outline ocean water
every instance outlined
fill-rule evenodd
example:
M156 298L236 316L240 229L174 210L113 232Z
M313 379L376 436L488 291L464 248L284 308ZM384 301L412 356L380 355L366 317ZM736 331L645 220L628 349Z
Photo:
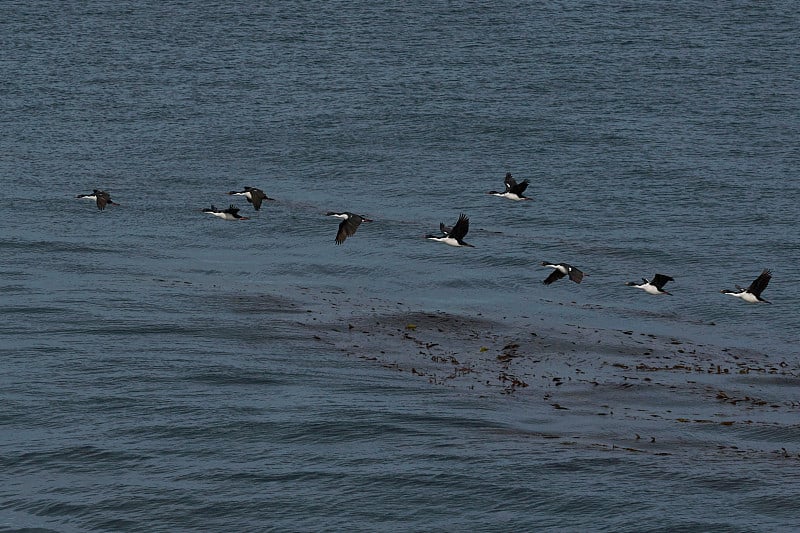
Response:
M388 6L361 2L90 2L0 2L3 220L0 242L0 424L0 526L1 530L98 531L396 531L782 531L795 530L800 479L800 290L798 285L800 172L800 16L791 2L484 3L408 2ZM471 219L469 249L448 247L422 238L463 213ZM766 305L749 305L718 291L749 283L765 268L773 269ZM580 285L563 280L545 287L542 260L570 262L588 274ZM324 213L341 209L371 217L340 247L333 242L338 222ZM510 202L484 193L502 188L505 172L530 181L528 202ZM623 284L659 272L673 276L669 296L653 297ZM226 193L246 185L262 187L275 200L257 210ZM204 206L227 206L233 197L249 221L226 222L202 213ZM102 211L75 195L103 188L120 204Z

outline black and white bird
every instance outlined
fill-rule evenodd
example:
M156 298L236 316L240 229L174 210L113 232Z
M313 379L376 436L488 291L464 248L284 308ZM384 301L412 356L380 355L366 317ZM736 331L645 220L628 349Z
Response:
M505 177L504 183L505 185L505 192L491 191L487 193L493 195L516 201L527 200L532 200L522 194L530 184L528 178L519 183L518 184L509 171Z
M94 189L92 194L81 194L76 196L76 198L92 200L96 202L97 208L100 210L104 210L108 204L110 205L116 206L121 205L111 200L110 194L107 192L102 190Z
M248 203L252 204L255 210L260 210L263 200L273 201L274 199L267 196L264 191L258 188L247 186L246 185L242 191L232 191L228 192L228 195L233 195L244 196Z
M662 288L668 281L674 281L674 278L661 274L655 274L652 280L648 281L646 278L642 278L643 282L642 283L630 282L626 282L626 285L643 289L646 292L653 295L664 294L670 295L672 294Z
M362 215L358 215L350 212L328 212L326 216L331 216L343 219L339 226L335 240L336 245L340 245L345 241L347 237L351 236L355 233L362 222L372 222L373 220L369 219Z
M225 220L247 220L250 218L239 215L240 209L234 205L232 203L228 208L224 209L219 209L213 205L209 208L204 208L203 212L207 213Z
M469 219L466 215L462 213L453 227L448 227L443 224L445 223L440 223L440 230L442 235L438 236L431 234L426 235L426 239L442 242L449 245L458 247L462 246L469 247L475 247L463 240L469 230Z
M744 301L750 303L771 303L761 297L761 293L765 290L771 278L771 271L768 269L764 269L761 273L746 289L736 285L736 291L724 289L719 292L731 295L740 298Z
M546 267L554 268L553 272L541 283L548 285L568 275L570 280L576 283L581 283L584 273L575 267L566 263L552 263L544 261L540 264Z

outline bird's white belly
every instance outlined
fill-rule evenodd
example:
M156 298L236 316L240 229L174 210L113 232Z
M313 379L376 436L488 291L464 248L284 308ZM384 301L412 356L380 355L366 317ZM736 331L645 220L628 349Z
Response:
M513 193L504 193L503 192L502 197L515 201L520 201L524 199L520 197L517 194Z
M662 294L656 287L648 283L648 284L640 286L640 287L648 293L651 294L655 295Z
M744 292L739 295L740 298L746 302L751 303L756 303L759 301L756 296L751 293L747 292Z
M449 237L428 237L428 239L433 240L437 242L441 242L447 244L451 246L459 247L462 246L456 239Z

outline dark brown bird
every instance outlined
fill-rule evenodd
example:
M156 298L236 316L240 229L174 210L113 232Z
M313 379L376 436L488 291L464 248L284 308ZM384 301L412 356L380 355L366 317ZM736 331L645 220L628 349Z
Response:
M443 236L438 236L430 234L426 235L426 239L442 242L451 246L462 247L460 246L471 247L475 247L463 240L469 230L469 219L466 215L462 213L456 223L451 227L445 226L444 223L440 223L440 230Z
M242 191L231 191L227 193L230 195L237 195L244 196L248 202L252 204L255 210L260 210L263 200L273 201L274 199L267 196L261 189L249 186L245 186Z
M102 190L94 189L92 194L85 194L77 195L76 198L80 198L92 200L96 201L96 204L99 210L104 210L108 204L109 205L117 206L121 205L111 200L110 194L107 192Z
M771 278L771 271L768 269L764 269L760 275L745 289L737 285L735 291L726 289L719 291L722 293L731 295L740 298L744 301L750 303L771 303L761 297L761 293L765 290Z
M542 266L554 268L554 271L541 283L548 285L568 275L570 280L576 283L581 283L584 273L571 265L564 263L559 263L541 262Z
M345 241L347 237L352 236L356 231L362 222L372 222L372 220L360 215L349 212L328 212L326 216L331 216L343 219L339 226L335 241L336 245L340 245Z
M248 220L248 217L245 217L239 214L240 209L232 204L226 209L220 209L212 205L211 208L204 208L203 211L204 212L223 219L228 220Z
M506 174L504 182L505 188L504 192L494 191L489 191L488 194L506 198L514 201L531 200L523 194L529 185L529 181L527 178L518 184L510 172Z

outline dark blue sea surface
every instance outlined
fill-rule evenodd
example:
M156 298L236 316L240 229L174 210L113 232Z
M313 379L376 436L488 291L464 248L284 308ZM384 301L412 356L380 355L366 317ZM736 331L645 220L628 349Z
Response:
M794 2L401 2L301 2L49 1L0 3L0 93L3 220L0 235L0 529L67 531L533 531L793 531L800 521L796 500L800 485L800 178L800 16ZM452 248L423 238L464 213L470 217L469 248ZM763 304L748 304L718 291L748 285L765 267L774 272ZM347 210L371 217L341 247L333 243L339 221L324 214ZM549 272L541 261L569 262L587 273L582 283L540 284ZM526 203L485 194L502 187L506 171L530 182ZM652 296L624 284L659 272L672 276L669 296ZM256 212L242 197L225 194L247 185L261 187L273 200ZM250 220L229 222L202 213L204 206L227 207L233 200ZM75 196L104 188L119 205L100 210Z

